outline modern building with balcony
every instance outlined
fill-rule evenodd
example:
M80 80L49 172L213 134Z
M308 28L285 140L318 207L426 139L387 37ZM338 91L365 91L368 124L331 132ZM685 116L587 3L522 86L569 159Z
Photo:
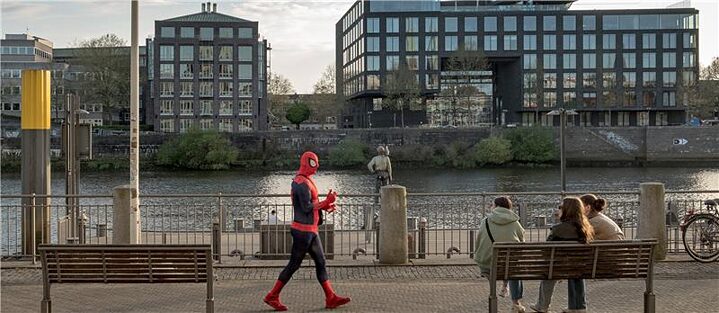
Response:
M387 78L403 64L414 73L421 92L419 105L407 108L404 114L405 124L462 127L509 124L550 126L559 124L559 117L546 114L557 108L574 108L579 114L569 118L569 124L580 126L645 126L685 124L687 100L698 79L698 11L690 8L619 10L570 10L573 0L379 1L356 1L336 25L337 90L347 99L341 127L391 127L396 125L397 112L383 106ZM486 66L457 68L452 61L463 55L483 56Z

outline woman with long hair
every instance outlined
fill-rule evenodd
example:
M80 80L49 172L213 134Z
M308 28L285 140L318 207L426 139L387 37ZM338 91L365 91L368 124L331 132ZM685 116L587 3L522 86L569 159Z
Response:
M552 226L547 241L576 241L582 243L589 243L594 240L594 232L592 227L584 213L584 205L580 199L576 197L568 197L563 199L560 209L560 223ZM586 305L585 284L582 279L568 279L568 308L562 311L567 313L574 312L586 312ZM540 285L539 298L537 303L529 307L536 312L548 312L554 288L557 282L556 280L543 280Z
M607 207L607 201L592 194L586 194L580 197L580 198L584 205L584 212L593 228L595 235L595 240L624 240L624 234L619 226L610 218L601 212Z

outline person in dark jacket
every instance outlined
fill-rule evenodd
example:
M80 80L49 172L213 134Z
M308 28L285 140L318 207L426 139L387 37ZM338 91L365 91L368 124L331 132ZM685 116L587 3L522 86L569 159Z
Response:
M582 243L590 243L594 238L594 231L587 218L583 212L584 206L581 200L575 197L569 197L563 199L560 209L560 223L552 226L547 241L576 241ZM586 312L587 304L586 306L585 284L582 279L568 279L568 308L562 311L567 313L578 312ZM556 280L546 280L541 282L538 302L529 307L536 312L548 312L554 288L557 282Z
M284 311L288 309L280 300L279 296L282 289L289 281L294 273L299 269L306 254L309 253L315 263L317 278L325 292L326 308L332 309L348 303L352 299L336 295L329 281L325 265L325 259L318 231L318 226L321 222L323 210L329 213L334 212L337 193L330 190L325 200L318 201L318 192L312 177L317 171L319 164L318 156L312 152L305 152L300 158L300 167L291 185L291 195L294 217L291 226L291 233L293 242L290 261L280 274L273 288L264 298L264 302L277 311Z

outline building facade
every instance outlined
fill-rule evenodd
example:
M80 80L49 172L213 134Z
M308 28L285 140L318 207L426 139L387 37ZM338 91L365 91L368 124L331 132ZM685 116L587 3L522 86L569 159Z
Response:
M574 0L513 0L433 1L357 1L336 24L337 90L346 96L347 104L342 121L344 127L392 127L397 113L384 108L383 101L388 76L403 63L414 72L421 91L421 105L404 111L406 124L436 126L470 126L518 124L523 125L559 125L559 117L546 114L557 108L573 108L580 114L570 117L569 123L578 126L635 126L678 125L686 122L686 103L698 78L698 11L690 8L623 10L569 10ZM485 62L481 67L471 61L479 55ZM468 59L466 68L457 67L455 61Z
M184 132L193 127L201 129L216 129L223 132L236 132L267 129L267 41L259 38L259 23L223 14L217 12L217 5L202 4L202 12L155 22L155 38L148 42L148 70L148 79L152 90L151 99L154 105L153 123L155 131L170 132Z
M19 117L21 108L21 80L22 70L29 69L34 69L53 70L53 43L46 39L26 34L7 34L4 39L0 40L1 53L0 58L0 76L1 82L0 93L2 97L2 102L1 107L3 115L10 116Z

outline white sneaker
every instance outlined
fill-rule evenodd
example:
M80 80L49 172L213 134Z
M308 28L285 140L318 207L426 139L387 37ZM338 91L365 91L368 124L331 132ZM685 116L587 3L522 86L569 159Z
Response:
M506 297L509 292L509 290L508 286L505 286L505 287L501 289L498 295L503 298Z
M538 304L532 304L531 306L530 304L530 309L531 309L535 312L545 313L549 311L548 310L544 310L539 308L537 305Z
M514 313L525 313L526 309L525 307L520 304L514 304L513 303L511 312Z

